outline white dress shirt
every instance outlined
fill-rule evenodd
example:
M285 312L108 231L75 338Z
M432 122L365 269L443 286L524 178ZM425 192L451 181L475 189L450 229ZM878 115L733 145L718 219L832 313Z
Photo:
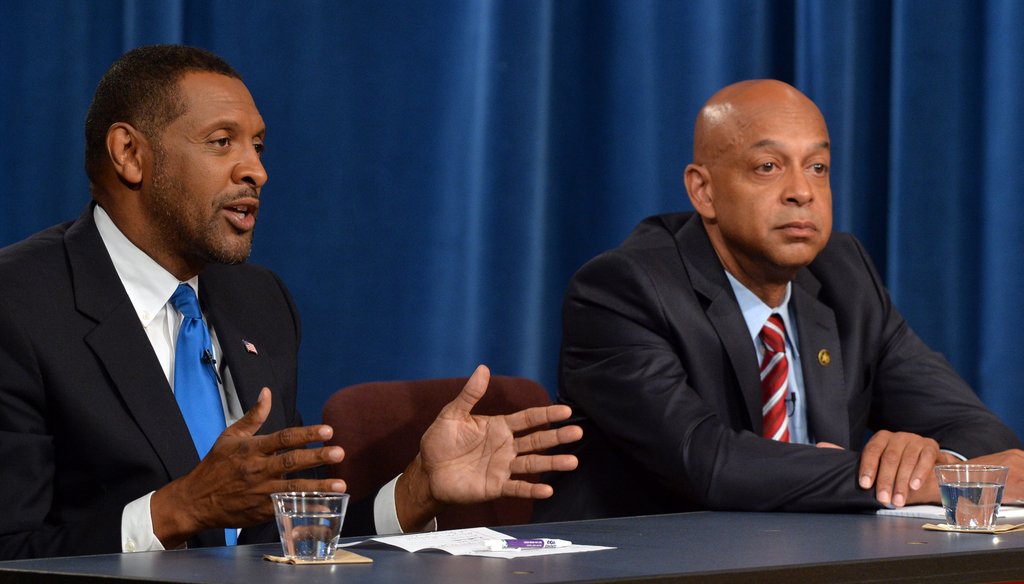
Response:
M181 282L135 245L120 231L103 208L97 205L92 212L98 231L120 279L135 310L173 391L174 383L173 377L176 339L183 318L168 301ZM163 546L154 534L150 508L152 492L127 504L122 514L121 535L123 552L163 550ZM214 329L209 327L214 357L221 370L219 387L226 425L231 425L244 415L229 369L223 365L222 352ZM381 533L401 533L394 497L396 477L379 491L374 503L374 517L376 532ZM195 290L198 298L199 284L197 275L186 282Z

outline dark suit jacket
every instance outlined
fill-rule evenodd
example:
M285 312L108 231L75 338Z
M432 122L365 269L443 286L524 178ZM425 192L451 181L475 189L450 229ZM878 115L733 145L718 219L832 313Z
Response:
M99 236L89 207L78 221L56 226L0 251L0 559L119 552L121 515L125 504L191 471L199 461L187 429L155 354ZM243 409L252 407L262 386L273 390L272 408L261 434L302 424L296 408L297 357L300 335L298 316L287 290L275 275L262 267L210 265L200 274L200 300L216 332ZM243 530L238 543L269 542L278 539L273 524ZM372 532L370 512L354 512L346 521L347 531ZM189 541L190 547L224 544L222 529L208 530ZM258 354L246 351L242 340L255 344Z
M830 511L877 508L873 492L857 487L859 452L872 429L902 430L932 437L942 446L971 457L1021 445L1016 436L988 411L942 356L928 349L897 312L863 248L851 235L836 233L815 261L795 277L791 300L796 316L809 428L815 440L840 444L844 451L773 442L759 437L762 424L759 373L755 350L734 295L698 216L682 213L651 217L641 223L621 246L590 261L571 280L564 303L559 397L583 418L584 440L572 448L579 456L580 468L551 478L556 496L537 505L536 519L547 520L672 512L695 509Z

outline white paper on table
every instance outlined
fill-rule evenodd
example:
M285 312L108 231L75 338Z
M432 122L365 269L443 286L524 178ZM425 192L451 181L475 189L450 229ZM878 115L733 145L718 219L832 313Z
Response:
M429 549L442 551L454 555L461 555L503 558L514 558L585 552L612 549L612 547L574 544L558 548L524 549L494 551L486 549L484 541L495 539L510 539L511 536L487 528L462 529L379 537L339 545L339 547L347 547L374 542L394 546L409 552L416 552Z
M875 512L879 515L890 516L909 517L943 521L944 522L946 518L944 508L940 505L909 505L896 509L881 509ZM1005 505L1001 505L997 514L997 518L1024 518L1024 507L1020 506Z

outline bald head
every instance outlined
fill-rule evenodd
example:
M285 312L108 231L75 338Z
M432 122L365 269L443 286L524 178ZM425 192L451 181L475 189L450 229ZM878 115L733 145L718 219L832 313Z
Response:
M816 105L797 89L783 82L770 79L740 81L728 86L715 93L705 104L698 115L695 125L693 151L694 163L705 165L712 164L725 152L741 145L749 138L752 124L766 116L778 116L799 117L825 128L825 122Z
M811 262L826 244L831 232L830 145L825 121L815 104L792 86L772 79L738 82L719 91L707 101L696 120L694 138L694 161L686 168L685 181L690 201L702 218L708 237L725 269L772 308L778 306L796 272Z

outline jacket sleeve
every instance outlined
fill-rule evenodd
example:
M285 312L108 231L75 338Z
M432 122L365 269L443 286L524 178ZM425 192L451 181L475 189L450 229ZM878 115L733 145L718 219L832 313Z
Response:
M5 461L3 478L0 483L0 560L35 557L108 553L120 552L120 531L122 507L102 506L87 516L63 517L53 511L54 486L59 479L56 475L56 444L47 413L47 400L44 375L37 363L29 337L12 316L10 309L0 300L0 377L0 460Z

